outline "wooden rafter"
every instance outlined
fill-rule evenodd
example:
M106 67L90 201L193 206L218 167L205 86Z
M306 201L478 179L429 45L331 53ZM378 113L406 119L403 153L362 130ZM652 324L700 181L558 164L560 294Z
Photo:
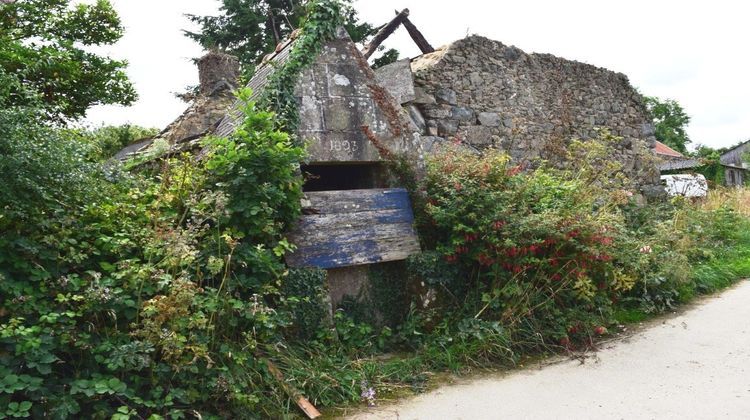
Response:
M434 52L435 50L413 23L407 18L409 17L404 17L402 23L407 30L409 34L412 39L420 49L423 54Z
M434 48L429 44L422 34L408 18L409 14L409 9L405 9L400 12L396 11L396 17L381 28L378 32L362 51L365 58L369 58L386 39L397 29L399 25L403 24L410 36L423 53L433 52Z

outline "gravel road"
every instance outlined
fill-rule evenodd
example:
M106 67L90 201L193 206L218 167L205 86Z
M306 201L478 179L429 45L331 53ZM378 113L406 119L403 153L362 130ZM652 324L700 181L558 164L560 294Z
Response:
M354 415L351 419L681 419L750 419L750 281L745 281L719 295L706 298L684 313L663 319L629 337L603 345L601 350L582 361L565 358L561 362L441 387L430 392L394 405L379 407Z

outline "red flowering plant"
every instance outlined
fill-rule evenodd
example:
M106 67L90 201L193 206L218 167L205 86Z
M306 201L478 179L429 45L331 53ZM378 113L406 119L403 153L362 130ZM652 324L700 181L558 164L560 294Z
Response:
M569 344L571 331L592 334L601 326L601 320L580 321L586 312L599 316L606 313L622 291L633 287L633 278L627 266L618 263L616 254L625 235L619 205L625 195L595 177L609 175L614 167L595 170L585 164L600 157L604 148L575 141L570 150L584 154L577 171L542 166L533 169L511 162L508 156L498 151L488 151L481 155L453 146L445 149L429 160L422 187L426 197L424 224L421 230L426 233L427 247L441 254L446 262L457 266L463 281L471 283L463 297L464 307L478 317L499 320L510 329L523 329L535 335Z

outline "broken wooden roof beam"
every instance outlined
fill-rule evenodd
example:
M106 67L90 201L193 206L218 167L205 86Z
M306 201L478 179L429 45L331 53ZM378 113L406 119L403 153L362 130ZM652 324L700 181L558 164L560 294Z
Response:
M408 19L408 14L403 18L402 23L407 30L410 36L415 43L420 49L423 54L434 52L435 50L413 23Z
M369 58L386 39L397 29L399 25L403 24L412 39L424 54L429 53L435 50L424 37L423 35L408 18L409 14L409 9L404 9L400 12L396 11L396 17L381 28L378 32L362 51L365 58Z

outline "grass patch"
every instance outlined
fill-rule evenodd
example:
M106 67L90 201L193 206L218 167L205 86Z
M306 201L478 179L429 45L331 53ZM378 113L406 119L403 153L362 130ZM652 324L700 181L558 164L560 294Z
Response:
M614 320L618 323L623 324L633 324L641 322L653 317L653 315L647 313L640 309L634 308L629 309L623 308L619 308L614 311L613 316Z

